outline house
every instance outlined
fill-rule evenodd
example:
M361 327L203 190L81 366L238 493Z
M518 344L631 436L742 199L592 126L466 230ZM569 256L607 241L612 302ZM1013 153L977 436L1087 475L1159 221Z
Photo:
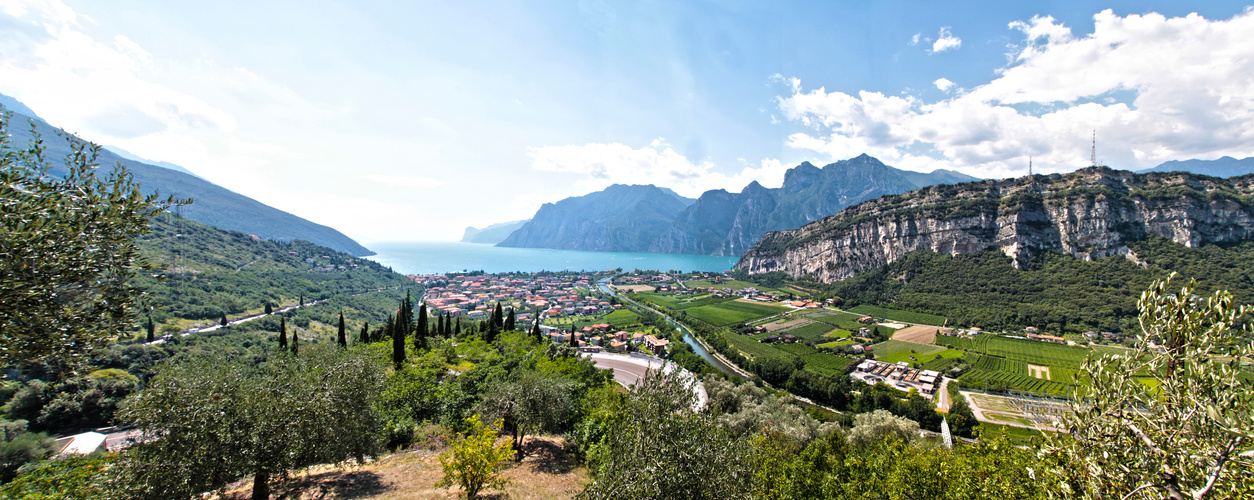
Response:
M659 339L652 335L645 335L644 338L645 347L651 352L656 355L664 354L670 342L665 339Z
M779 341L780 340L779 336L775 335L776 334L772 334L767 336L760 340L760 342L770 343L774 343Z
M58 453L64 455L85 455L90 454L105 447L106 435L96 432L88 432L58 439L55 441L59 446Z
M794 343L798 341L799 339L795 336L791 334L785 334L782 338L785 343Z
M860 318L857 321L864 324L870 324L874 322L874 318L871 316L864 316Z

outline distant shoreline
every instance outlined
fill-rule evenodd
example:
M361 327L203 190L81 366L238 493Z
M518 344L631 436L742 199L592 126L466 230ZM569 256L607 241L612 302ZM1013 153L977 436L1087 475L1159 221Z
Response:
M626 270L638 269L719 272L729 270L735 265L738 257L621 252L596 252L590 251L499 247L489 244L454 242L372 242L370 248L378 254L367 258L404 274L438 274L453 272L482 270L489 273L554 271L598 271L619 268Z

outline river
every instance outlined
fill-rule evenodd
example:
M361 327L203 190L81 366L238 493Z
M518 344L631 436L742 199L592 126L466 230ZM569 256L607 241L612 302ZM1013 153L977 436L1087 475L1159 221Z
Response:
M713 356L697 341L692 334L687 333L687 328L672 320L669 317L663 316L671 325L682 332L682 338L693 350L697 354L719 370L731 376L739 377L741 376L724 363ZM602 292L612 296L618 296L608 285L609 278L597 282L598 287Z

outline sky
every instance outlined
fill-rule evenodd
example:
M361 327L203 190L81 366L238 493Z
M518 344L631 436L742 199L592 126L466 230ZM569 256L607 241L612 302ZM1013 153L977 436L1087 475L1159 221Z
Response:
M1135 171L1170 160L1254 157L1254 8L1242 2L992 2L506 1L447 2L302 0L187 2L132 0L0 0L0 93L19 99L46 120L84 138L154 160L176 163L217 184L343 232L359 241L457 240L466 227L529 218L542 204L620 184L657 184L694 198L710 188L738 192L751 181L778 188L786 170L806 160L821 165L867 153L895 167L919 171L947 168L983 178L1004 178L1036 173L1065 172L1089 165L1094 135L1099 163Z

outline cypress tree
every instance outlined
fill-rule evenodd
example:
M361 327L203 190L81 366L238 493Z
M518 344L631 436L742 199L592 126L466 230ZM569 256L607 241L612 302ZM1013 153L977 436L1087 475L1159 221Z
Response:
M453 335L454 336L460 336L461 332L461 325L460 316L456 321L455 329Z
M576 326L572 323L570 335L570 340L569 345L572 347L578 347L578 341L576 337Z
M500 302L498 301L494 309L492 319L494 324L498 329L502 326L504 318L502 307Z
M288 344L287 339L286 326L285 321L285 317L281 315L280 320L281 320L280 327L279 345L281 349L286 349Z
M515 312L513 308L511 308L505 321L503 330L508 331L512 331L516 329L516 319Z
M399 370L405 360L405 332L399 328L399 325L393 325L397 327L392 333L393 347L393 360L396 368Z
M427 338L429 325L427 309L425 303L420 305L417 320L415 334L415 342L416 344Z
M368 321L363 323L362 329L360 333L360 342L364 344L365 343L369 343L369 325Z
M389 314L386 320L383 331L385 335L390 336L388 337L394 336L395 326L395 319L393 315Z
M299 297L299 303L298 301L299 306L303 306L304 305L303 294L303 292Z
M228 321L225 312L223 312L221 318L220 322L220 326L225 327L228 325Z
M294 331L292 337L291 350L294 355L298 353L298 346L299 340L298 333Z
M155 340L155 326L151 317L150 313L147 318L146 331L146 342L150 343Z
M435 335L440 336L444 336L444 314L437 314L437 323L435 331Z
M543 341L543 335L538 321L533 323L533 327L531 333L538 343Z
M341 347L347 347L346 331L344 315L341 310L339 317L338 332L338 341Z
M411 296L408 289L406 295L400 305L397 318L397 327L402 335L408 335L413 329L414 318L413 313Z
M267 302L264 306L264 312L267 316L268 315L272 314L272 306L271 304Z

